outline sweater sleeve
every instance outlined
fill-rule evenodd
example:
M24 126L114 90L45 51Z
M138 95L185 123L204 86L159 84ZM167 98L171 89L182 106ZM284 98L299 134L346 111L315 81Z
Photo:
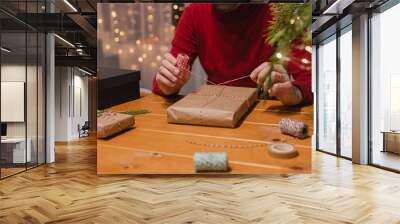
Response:
M194 60L197 56L198 48L198 39L196 35L195 29L196 29L195 25L195 20L196 14L195 5L190 4L190 5L186 7L178 23L174 37L172 41L172 46L170 52L175 58L180 53L188 54L189 58L189 64L191 68ZM153 79L153 86L152 91L156 94L165 96L159 87L155 77Z
M292 57L288 64L287 69L288 74L292 75L294 79L292 82L292 84L300 89L303 95L303 100L300 104L311 104L313 101L313 96L311 88L311 54L305 50L295 48L292 53ZM302 62L306 61L307 63Z

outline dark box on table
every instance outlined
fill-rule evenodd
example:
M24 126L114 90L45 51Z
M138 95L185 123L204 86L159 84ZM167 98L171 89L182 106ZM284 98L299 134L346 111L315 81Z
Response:
M126 70L122 69L106 68L100 67L98 70L98 109L103 109L129 101L140 98L140 71L134 70Z

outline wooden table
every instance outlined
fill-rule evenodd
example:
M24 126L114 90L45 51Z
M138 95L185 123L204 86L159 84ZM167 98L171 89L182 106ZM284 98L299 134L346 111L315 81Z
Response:
M309 133L312 134L313 120L313 106L299 108L287 107L282 106L279 101L259 101L254 109L238 128L224 128L186 125L168 124L166 118L166 108L173 103L159 96L148 94L139 99L112 107L106 110L117 112L145 109L149 109L151 113L135 116L136 122L135 128L107 140L97 140L97 173L102 175L107 174L194 174L193 152L203 151L207 152L220 151L227 151L230 169L229 173L233 174L256 173L311 173L311 137L302 140L281 134L277 124L284 117L301 120L307 123L310 128ZM267 148L275 139L294 145L299 152L299 156L292 159L280 159L269 156Z
M400 131L384 131L380 133L384 134L383 135L383 148L382 152L389 152L393 153L400 154Z

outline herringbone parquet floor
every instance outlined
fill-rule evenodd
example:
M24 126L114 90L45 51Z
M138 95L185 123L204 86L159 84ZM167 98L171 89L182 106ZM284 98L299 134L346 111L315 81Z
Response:
M352 165L349 161L315 152L313 156L313 174L281 176L277 175L203 176L114 176L100 177L96 175L96 152L94 138L57 146L57 163L40 167L10 178L0 181L0 223L155 223L299 223L400 223L400 175L371 167Z

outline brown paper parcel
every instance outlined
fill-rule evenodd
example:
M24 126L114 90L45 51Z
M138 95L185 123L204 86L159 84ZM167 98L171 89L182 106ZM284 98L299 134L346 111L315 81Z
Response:
M97 126L98 124L97 131L97 137L100 138L106 138L126 130L132 128L135 123L135 120L133 115L129 115L120 113L108 112L102 112L104 113L100 114L97 120Z
M189 94L171 106L167 110L167 118L169 123L187 124L196 125L228 127L235 127L240 120L257 100L257 93L255 88L222 86L218 85L203 85L195 92Z

